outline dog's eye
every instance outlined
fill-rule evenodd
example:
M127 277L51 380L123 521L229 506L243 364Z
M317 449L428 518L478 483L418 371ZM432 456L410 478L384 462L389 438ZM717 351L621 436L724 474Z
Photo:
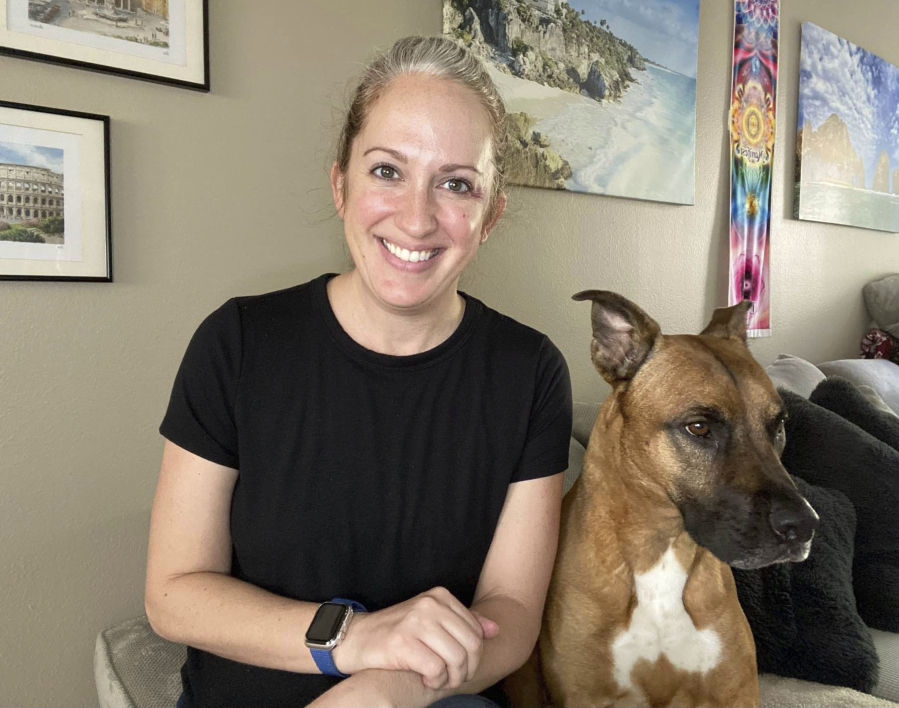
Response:
M710 426L706 423L701 421L697 421L687 425L686 428L687 432L696 437L705 438L709 437L711 431Z

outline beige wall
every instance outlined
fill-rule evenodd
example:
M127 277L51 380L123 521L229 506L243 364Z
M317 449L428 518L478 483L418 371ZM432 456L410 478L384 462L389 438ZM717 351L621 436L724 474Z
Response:
M115 284L0 282L0 706L65 706L94 704L91 651L98 629L141 612L147 523L162 444L156 431L183 348L200 320L229 296L283 288L344 265L340 223L331 215L325 169L345 83L375 44L386 44L405 34L439 32L440 0L268 0L264 3L223 0L211 3L212 91L210 95L34 62L0 57L0 99L111 114ZM696 331L725 297L727 198L725 119L728 102L732 16L729 0L702 0L698 99L696 207L683 207L527 189L512 189L510 215L485 246L464 286L487 303L549 333L569 359L577 399L596 398L603 390L587 359L589 307L568 297L587 286L617 290L641 303L669 331ZM790 0L784 4L779 102L781 133L775 168L772 275L774 337L752 345L765 364L783 350L818 361L854 355L865 318L859 289L872 277L899 269L899 236L789 220L800 20L812 20L899 64L899 4L892 0Z

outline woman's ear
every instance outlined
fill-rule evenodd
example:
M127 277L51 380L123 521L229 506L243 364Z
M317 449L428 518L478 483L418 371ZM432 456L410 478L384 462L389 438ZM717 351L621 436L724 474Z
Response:
M500 218L506 206L507 200L505 192L501 192L497 199L496 203L495 212L490 221L484 228L480 243L484 243Z
M343 220L344 212L344 191L346 178L344 174L340 171L338 163L335 161L332 166L330 173L330 180L331 184L333 201L339 217Z

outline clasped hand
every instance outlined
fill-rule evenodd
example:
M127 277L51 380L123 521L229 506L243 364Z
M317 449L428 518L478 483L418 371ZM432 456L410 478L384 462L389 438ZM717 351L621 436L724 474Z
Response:
M420 673L424 685L431 689L456 688L474 677L481 659L485 640L495 637L500 630L496 623L467 608L446 589L438 586L407 601L373 613L360 613L354 616L345 639L331 654L339 671L351 674L367 669L405 670Z

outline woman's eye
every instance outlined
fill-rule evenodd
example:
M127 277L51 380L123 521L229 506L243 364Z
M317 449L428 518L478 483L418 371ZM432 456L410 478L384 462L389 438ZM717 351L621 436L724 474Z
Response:
M687 432L696 437L703 438L708 438L711 432L709 425L704 422L698 421L688 424L686 427Z
M381 165L374 168L374 173L378 176L387 179L392 179L396 177L396 170L392 167L384 165Z
M471 190L471 186L466 181L458 179L451 179L445 183L448 187L450 191L461 193L469 192Z

